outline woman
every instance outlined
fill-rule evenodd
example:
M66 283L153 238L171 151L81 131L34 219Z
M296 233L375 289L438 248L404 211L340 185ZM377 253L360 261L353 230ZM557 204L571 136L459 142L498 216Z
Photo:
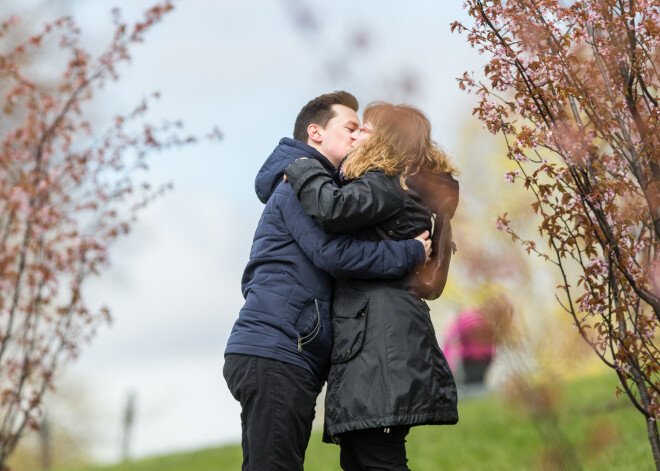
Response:
M341 445L340 462L343 470L389 469L406 470L405 438L411 426L425 424L454 424L458 421L456 389L453 377L437 342L427 306L421 297L436 298L444 287L451 249L449 222L458 202L458 182L451 176L457 172L445 155L432 140L430 123L421 111L411 106L378 103L368 106L363 115L364 123L357 146L343 163L341 170L347 184L341 188L335 187L326 171L316 161L300 159L289 166L285 173L307 212L329 232L349 232L357 238L368 240L405 239L432 228L435 214L434 253L432 261L407 278L394 281L337 279L333 295L333 349L326 396L324 441L332 441Z

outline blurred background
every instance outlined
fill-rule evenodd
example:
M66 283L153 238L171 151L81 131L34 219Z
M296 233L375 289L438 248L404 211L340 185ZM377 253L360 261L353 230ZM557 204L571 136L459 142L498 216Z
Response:
M541 376L553 380L597 370L568 320L562 316L553 294L557 283L552 267L529 255L495 228L497 216L507 211L515 226L534 239L534 220L525 191L505 181L504 173L512 169L504 155L504 142L484 130L472 113L474 98L458 89L456 79L466 71L478 71L486 59L469 47L465 37L450 32L450 21L469 21L458 2L307 1L287 0L185 0L147 35L145 43L134 48L131 64L120 68L120 81L106 85L89 108L100 128L115 115L128 110L154 90L162 95L149 111L150 120L181 119L189 133L204 134L217 125L224 139L161 153L151 159L150 178L153 183L173 182L175 188L147 208L132 233L112 248L112 266L86 289L91 306L109 305L114 318L64 371L46 407L50 421L81 459L109 463L121 460L240 442L239 408L222 379L223 350L241 305L240 280L262 207L252 187L256 172L282 136L291 136L297 112L309 99L332 90L350 90L364 106L374 99L415 104L430 116L434 136L461 170L461 200L455 221L455 237L458 248L445 294L430 306L441 346L457 339L457 318L465 311L482 313L493 328L488 335L498 342L497 353L486 373L483 389L461 389L464 398ZM127 20L139 18L154 0L24 0L20 2L0 0L2 15L17 14L28 32L61 15L72 15L81 27L86 47L99 52L112 38L111 9L118 6ZM464 379L472 373L457 366L456 375Z

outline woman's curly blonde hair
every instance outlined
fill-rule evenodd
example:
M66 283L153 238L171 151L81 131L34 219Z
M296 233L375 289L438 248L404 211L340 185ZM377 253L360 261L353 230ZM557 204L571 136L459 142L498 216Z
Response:
M459 173L442 149L431 139L431 123L422 111L412 105L394 105L383 102L369 104L363 114L363 121L371 123L373 130L370 137L350 153L341 169L346 178L354 179L370 170L379 169L389 176L400 174L400 182L403 189L407 190L406 178L416 174L422 169L436 173L448 172L455 176Z

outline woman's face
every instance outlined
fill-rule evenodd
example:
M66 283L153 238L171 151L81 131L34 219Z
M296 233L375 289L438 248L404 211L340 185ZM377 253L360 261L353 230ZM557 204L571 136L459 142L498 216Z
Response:
M365 141L369 138L373 130L372 124L368 121L365 121L358 131L360 131L356 139L353 144L353 149L359 145Z

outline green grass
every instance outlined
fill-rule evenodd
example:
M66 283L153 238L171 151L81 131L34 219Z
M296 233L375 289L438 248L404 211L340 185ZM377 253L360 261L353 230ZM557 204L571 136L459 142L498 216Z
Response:
M557 411L554 422L548 415L533 417L523 400L513 401L499 395L459 401L460 423L454 426L429 426L413 428L408 440L409 467L416 471L457 470L540 470L560 469L557 460L568 455L566 449L571 450L584 470L623 470L638 471L655 469L649 447L644 420L624 396L615 400L614 392L615 379L606 376L575 381L562 386L557 384L552 391ZM86 468L78 471L199 471L240 470L241 448L237 445L151 458L114 466ZM338 460L339 447L333 445L323 444L319 433L314 433L310 442L305 465L306 471L334 471L339 469ZM556 446L563 441L564 447Z

